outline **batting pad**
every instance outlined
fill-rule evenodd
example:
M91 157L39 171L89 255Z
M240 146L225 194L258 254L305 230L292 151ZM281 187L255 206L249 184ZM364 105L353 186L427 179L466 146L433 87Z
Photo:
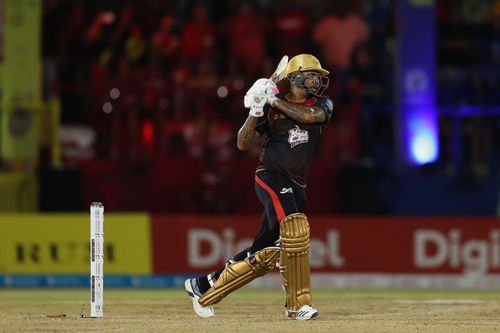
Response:
M264 275L271 271L276 265L276 259L280 253L280 249L277 247L267 247L251 255L244 260L228 265L221 274L213 286L199 299L199 303L204 306L216 304L229 294L250 282L256 278Z
M289 312L294 312L304 305L311 305L311 288L310 275L309 252L310 229L307 217L301 213L290 215L284 218L280 225L281 254L280 255L280 272L285 289L287 293L287 303Z

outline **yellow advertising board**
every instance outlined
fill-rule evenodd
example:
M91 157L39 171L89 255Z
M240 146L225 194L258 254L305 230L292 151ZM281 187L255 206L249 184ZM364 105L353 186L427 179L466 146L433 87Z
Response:
M83 214L0 214L0 274L39 274L43 273L58 274L84 274L89 273L89 260L90 215ZM104 236L105 240L104 251L105 258L104 267L105 274L113 273L120 274L152 274L152 249L150 227L150 217L146 214L121 214L107 213L104 218Z
M10 164L27 165L19 168L23 170L29 170L33 168L38 156L37 130L41 108L41 67L40 51L41 39L41 25L42 1L24 0L3 0L2 16L2 75L0 80L2 88L0 142L0 151L2 158Z

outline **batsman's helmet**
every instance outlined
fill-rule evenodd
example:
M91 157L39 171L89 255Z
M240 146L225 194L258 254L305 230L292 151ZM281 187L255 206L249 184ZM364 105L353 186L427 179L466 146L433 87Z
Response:
M319 61L315 56L308 54L301 54L292 58L289 62L286 69L286 75L290 83L306 90L310 93L316 96L321 96L328 86L329 82L327 75L329 75L329 71L323 69ZM304 85L304 82L306 78L301 72L305 72L306 71L314 71L320 74L320 84L315 92L313 92Z

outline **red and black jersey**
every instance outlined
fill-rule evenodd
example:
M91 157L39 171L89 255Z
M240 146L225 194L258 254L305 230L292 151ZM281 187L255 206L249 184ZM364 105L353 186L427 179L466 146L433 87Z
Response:
M307 107L318 106L324 110L326 118L323 123L303 124L295 121L277 109L272 107L267 114L267 119L256 126L256 130L264 137L264 142L257 171L264 170L277 172L285 175L300 185L305 185L307 176L311 162L323 131L329 123L333 110L333 103L330 98L324 96L322 97L313 97L301 103L296 103Z

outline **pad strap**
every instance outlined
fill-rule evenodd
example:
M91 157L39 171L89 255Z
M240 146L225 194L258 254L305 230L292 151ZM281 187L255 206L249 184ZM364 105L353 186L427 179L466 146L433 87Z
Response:
M197 301L204 306L216 304L229 294L250 282L256 278L264 275L271 271L276 265L276 259L280 253L280 249L277 247L267 247L249 256L245 260L233 263L227 266L221 274L213 286Z

